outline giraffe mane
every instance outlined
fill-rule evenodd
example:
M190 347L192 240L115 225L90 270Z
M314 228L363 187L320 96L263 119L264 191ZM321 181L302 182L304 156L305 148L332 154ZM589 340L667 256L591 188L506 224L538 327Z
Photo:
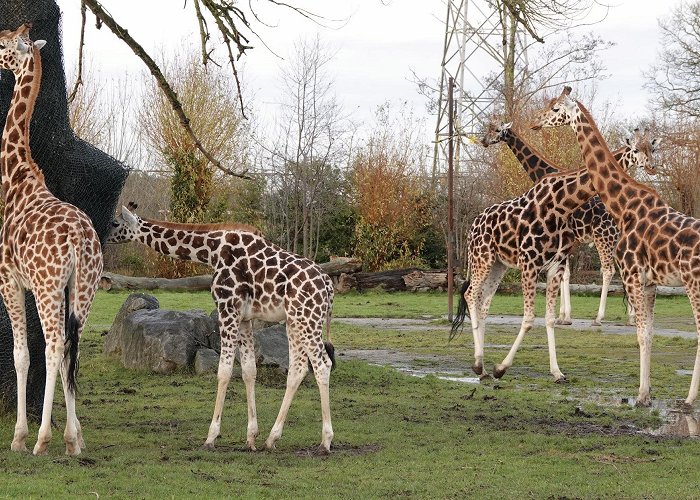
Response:
M617 166L619 171L626 183L634 186L641 191L651 194L657 198L661 198L660 197L654 188L636 180L629 174L617 163L605 141L602 134L597 126L590 113L587 109L580 101L576 101L580 111L586 118L593 132L601 138L601 146L602 146L608 163Z
M264 237L264 235L261 230L251 225L242 223L219 223L207 224L185 223L181 223L142 218L143 221L163 227L167 229L195 231L240 231L249 232Z

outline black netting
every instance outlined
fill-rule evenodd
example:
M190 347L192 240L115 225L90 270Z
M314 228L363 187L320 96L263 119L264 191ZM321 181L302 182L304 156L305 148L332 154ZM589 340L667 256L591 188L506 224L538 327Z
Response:
M104 243L117 201L128 172L125 166L101 151L74 136L69 124L60 32L60 11L54 0L0 0L0 29L13 30L26 21L32 22L30 36L33 40L44 39L48 43L41 50L43 68L42 83L30 129L32 156L44 173L48 188L59 198L74 204L90 216L100 237ZM32 296L27 296L27 321L31 362L27 395L29 414L40 415L43 396L45 375L43 335ZM12 331L4 305L0 299L0 410L14 410L16 394L16 376L14 371ZM14 79L10 72L3 70L0 79L0 124L4 125L12 94Z

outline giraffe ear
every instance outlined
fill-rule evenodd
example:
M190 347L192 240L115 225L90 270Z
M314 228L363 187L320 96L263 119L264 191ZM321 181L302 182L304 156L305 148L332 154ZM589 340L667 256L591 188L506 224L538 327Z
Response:
M653 151L659 146L659 145L662 141L662 138L656 138L651 141L652 152Z
M501 127L502 130L507 130L511 129L512 125L513 122L507 122L509 123L504 123Z
M625 137L625 144L628 146L632 146L632 138L628 136L629 137Z
M126 207L122 206L122 211L121 215L125 222L129 225L136 225L138 224L138 220L136 216L129 211Z
M565 86L562 92L562 95L569 96L572 90L572 87L568 86Z
M34 42L34 46L39 50L46 45L46 40L37 40L35 41Z

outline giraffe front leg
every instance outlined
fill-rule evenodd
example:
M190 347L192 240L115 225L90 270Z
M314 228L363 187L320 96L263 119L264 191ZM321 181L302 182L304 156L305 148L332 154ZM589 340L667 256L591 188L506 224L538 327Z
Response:
M637 272L631 273L623 270L623 278L625 287L631 302L635 308L636 314L635 320L640 359L639 391L636 403L636 406L646 407L651 405L650 388L650 356L651 340L648 336L649 331L648 326L651 316L647 308L648 301L646 300L644 287Z
M13 355L17 384L17 418L10 450L17 452L27 452L26 442L28 431L26 408L26 400L27 380L30 361L27 339L25 308L25 298L24 293L14 281L3 279L0 289L12 327L13 337Z
M221 334L221 349L217 377L217 392L214 411L207 438L203 446L204 449L213 450L216 438L220 435L221 421L226 392L232 373L236 347L238 340L231 328L224 330L220 330ZM220 308L220 323L222 321Z
M556 324L565 325L572 325L571 312L570 283L570 266L567 258L563 276L561 279L560 295L561 293L560 310L559 318L556 320Z
M246 391L248 418L246 448L252 451L256 451L255 441L258 435L258 428L255 395L255 386L257 370L254 348L254 340L251 321L242 321L240 331L240 358L242 370L242 377L245 384Z
M512 364L515 355L526 333L532 328L534 321L534 306L536 287L536 279L537 273L535 269L529 267L522 270L522 274L521 281L523 293L524 307L524 312L520 330L508 354L501 364L497 364L494 368L494 378L501 378Z
M554 271L548 272L547 278L546 303L546 309L545 320L548 343L548 347L550 367L550 372L553 376L556 383L562 383L566 382L566 378L559 368L556 353L556 346L554 330L555 318L556 300L561 277L566 274L566 270L561 265L554 268ZM568 271L568 264L566 268Z
M697 398L700 385L700 280L689 280L685 285L687 294L688 294L693 311L697 333L697 345L695 362L688 395L685 401L685 406L691 406ZM700 262L695 262L695 266L700 265ZM695 260L700 261L700 259Z

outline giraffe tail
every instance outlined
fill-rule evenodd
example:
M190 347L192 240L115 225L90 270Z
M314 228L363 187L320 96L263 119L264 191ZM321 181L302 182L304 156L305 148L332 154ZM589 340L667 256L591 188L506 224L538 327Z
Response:
M327 275L325 275L327 293L328 297L328 306L325 325L326 335L326 341L324 341L324 348L331 361L331 371L335 368L336 364L335 355L335 350L331 340L331 323L334 292L334 286L331 278Z
M465 294L470 284L470 280L466 280L460 289L460 299L457 311L452 323L451 330L448 341L453 340L461 331L465 318L469 317L467 304Z
M80 322L72 311L66 321L65 345L64 358L68 358L68 366L67 375L68 389L74 396L77 392L77 376L79 368L79 338ZM67 303L67 309L69 309L70 304Z

